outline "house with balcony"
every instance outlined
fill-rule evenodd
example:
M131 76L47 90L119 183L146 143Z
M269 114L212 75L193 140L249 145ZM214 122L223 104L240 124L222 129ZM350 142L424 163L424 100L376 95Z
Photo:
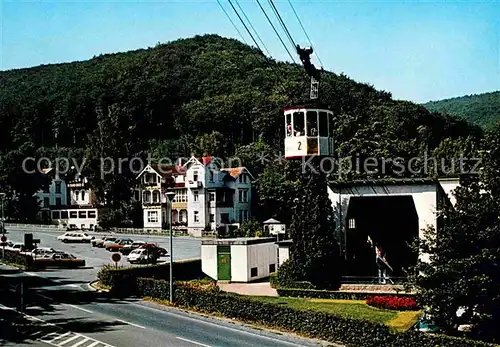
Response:
M237 228L251 216L251 189L253 177L245 167L229 168L223 168L216 158L210 157L197 158L193 157L183 165L186 171L185 178L185 185L187 192L188 233L195 236L200 236L205 232L210 231L215 234L226 231L230 228Z
M37 192L38 198L42 205L41 216L55 224L63 226L75 225L79 228L84 229L93 229L98 223L98 216L100 207L95 198L94 193L87 179L73 169L64 174L60 174L52 168L43 169L43 174L51 176L52 182L47 190Z
M187 193L182 191L184 187L184 170L182 166L175 166L152 164L146 166L137 177L139 184L134 190L133 195L133 199L142 202L143 212L144 228L149 229L168 229L172 217L176 218L171 221L174 223L179 220L179 215L187 215L186 204L182 205L182 194L187 195ZM165 195L170 190L179 191L174 200L174 204L170 206ZM180 212L184 209L183 213Z

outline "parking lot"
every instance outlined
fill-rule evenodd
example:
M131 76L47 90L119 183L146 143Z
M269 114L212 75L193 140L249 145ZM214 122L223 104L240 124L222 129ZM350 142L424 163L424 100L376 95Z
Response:
M32 233L35 239L40 239L40 243L37 247L51 247L71 254L86 261L86 267L79 269L53 269L41 271L37 271L37 274L43 275L49 277L55 277L66 278L88 283L96 278L99 268L108 264L116 264L110 259L113 253L107 251L103 248L92 247L90 243L63 243L56 238L64 233L60 232L40 231L17 229L8 229L8 241L15 242L24 242L24 233ZM173 261L197 258L201 258L201 240L188 237L174 237L173 248ZM128 237L135 241L144 241L150 243L155 243L169 251L169 236L136 235L114 234L115 237ZM121 259L117 266L130 266L126 259L126 257L122 255ZM112 235L104 233L87 233L97 238ZM170 258L160 258L159 262L168 262Z

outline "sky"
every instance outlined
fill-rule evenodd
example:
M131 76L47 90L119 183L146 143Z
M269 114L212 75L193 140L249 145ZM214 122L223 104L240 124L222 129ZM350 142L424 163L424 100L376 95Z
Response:
M420 102L500 90L500 1L375 1L291 0L317 55L313 59L313 63L335 73L342 73L357 81L367 83L380 90L391 92L394 98ZM217 0L137 1L42 1L0 0L1 35L0 40L0 70L4 70L89 59L100 54L127 51L203 34L216 34L244 41L255 46L227 0L219 0L243 35L242 39L218 4ZM292 61L255 0L240 1L239 3L274 59ZM295 42L303 46L310 44L296 17L288 0L274 0L276 5ZM284 39L284 35L266 0L259 0Z

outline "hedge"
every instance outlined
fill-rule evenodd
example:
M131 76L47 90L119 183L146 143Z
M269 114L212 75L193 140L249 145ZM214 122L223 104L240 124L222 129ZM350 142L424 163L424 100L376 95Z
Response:
M16 251L4 250L4 258L3 260L8 263L16 265L25 267L27 269L32 269L34 268L33 263L33 259L31 256L22 254Z
M277 273L273 273L270 277L270 285L271 287L276 289L281 288L287 288L308 289L315 289L315 286L311 283L307 281L296 281L286 280L284 283L283 279L279 279L277 275Z
M309 298L332 299L355 300L365 300L369 297L375 294L372 292L357 292L335 291L308 289L284 288L278 288L277 292L279 296L292 297ZM386 296L407 297L414 298L413 294L405 293L377 293L376 296Z
M170 269L170 263L139 267L116 268L113 266L104 266L98 273L97 277L101 284L111 287L113 292L128 295L134 294L136 289L135 287L136 279L140 277L159 279L169 279ZM175 280L189 280L205 277L201 269L201 259L179 261L173 263L173 274Z
M303 335L349 346L378 347L392 347L396 346L415 347L430 346L471 347L494 346L482 342L451 337L443 335L433 335L416 331L410 331L402 333L391 331L388 326L363 320L338 316L323 312L296 309L277 304L258 301L231 293L221 292L218 288L210 289L204 289L199 286L177 282L174 287L174 303L178 306L208 313L217 313L229 318L233 318L274 328L278 328ZM160 299L168 299L168 281L161 280L138 278L136 287L139 295Z

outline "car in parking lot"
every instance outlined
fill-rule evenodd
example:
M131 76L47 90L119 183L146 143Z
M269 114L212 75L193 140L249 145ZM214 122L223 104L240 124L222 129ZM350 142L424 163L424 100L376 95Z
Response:
M34 259L35 266L40 267L66 267L70 268L83 267L87 264L84 259L80 259L68 253L61 252L59 253L54 253L40 258Z
M133 240L129 238L120 238L110 243L105 242L104 245L105 249L108 251L112 252L116 252L120 249L127 245L131 245L133 242Z
M145 248L137 248L133 250L132 250L128 256L127 257L128 262L132 263L130 264L137 263L155 263L158 259L159 256L157 252L151 252L149 249Z
M147 242L143 241L133 241L133 243L129 244L127 244L121 248L118 251L124 255L128 255L131 251L138 248Z
M97 239L93 239L90 244L94 247L103 248L105 243L108 242L108 244L112 242L116 241L117 238L113 236L105 236L107 237L102 237Z
M85 233L66 232L66 233L56 238L59 240L66 243L72 242L75 243L89 243L95 238Z
M56 253L62 253L62 251L58 251L53 248L47 247L40 247L31 251L23 252L21 252L34 258L43 257Z
M16 242L14 243L10 242L10 246L6 246L5 249L10 251L19 252L24 252L25 249L24 244L25 243L20 243Z

